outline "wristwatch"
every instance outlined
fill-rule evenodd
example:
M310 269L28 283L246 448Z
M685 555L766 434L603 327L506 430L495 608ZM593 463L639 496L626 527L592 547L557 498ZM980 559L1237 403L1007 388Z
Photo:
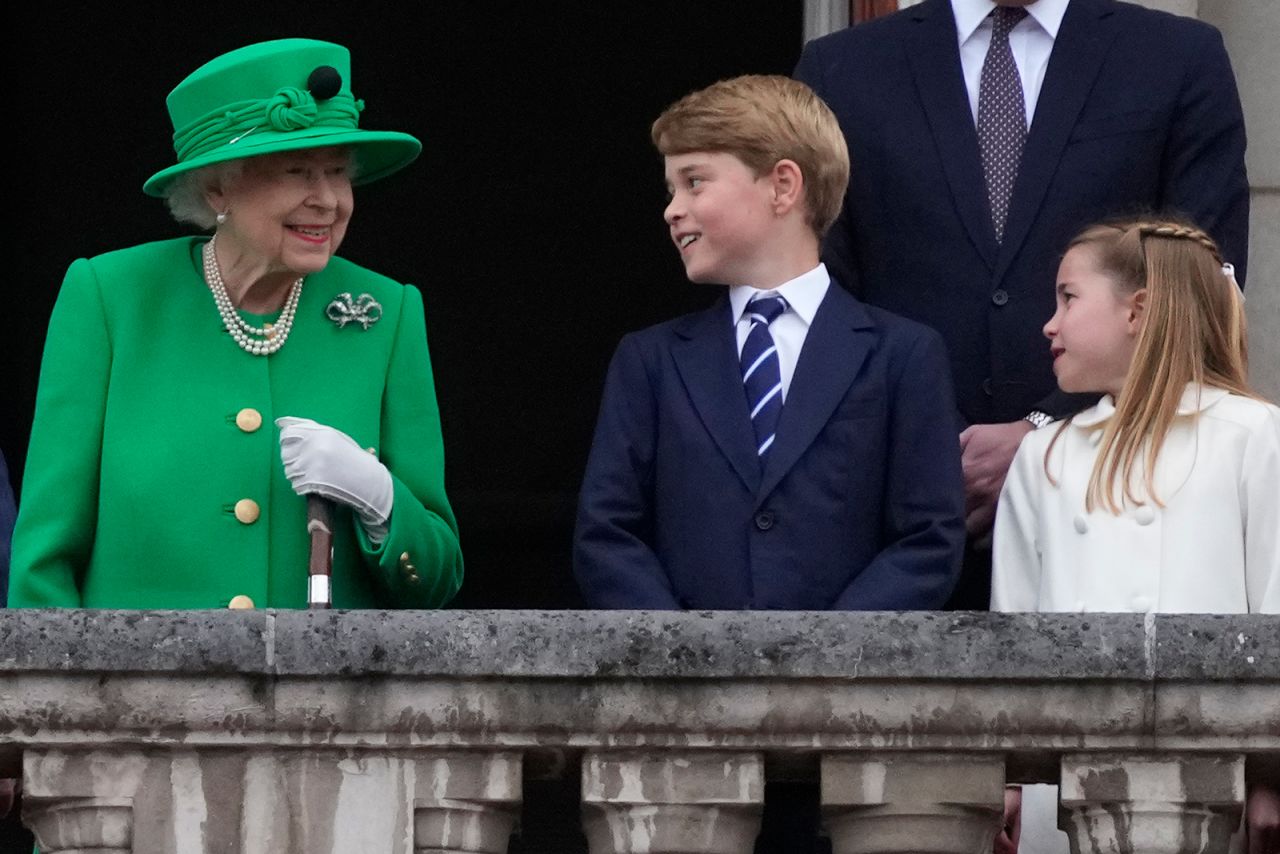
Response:
M1033 428L1038 429L1048 425L1054 421L1054 417L1040 410L1032 410L1020 420L1026 421L1033 425Z

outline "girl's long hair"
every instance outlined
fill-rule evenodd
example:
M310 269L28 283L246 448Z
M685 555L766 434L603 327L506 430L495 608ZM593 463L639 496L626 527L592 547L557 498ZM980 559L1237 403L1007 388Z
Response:
M1248 386L1246 327L1242 296L1233 278L1226 275L1218 245L1203 231L1188 223L1165 219L1132 219L1090 226L1072 240L1067 249L1082 247L1090 251L1099 271L1108 276L1121 296L1145 289L1145 316L1137 338L1133 359L1112 416L1106 424L1086 493L1086 510L1100 505L1117 515L1125 503L1142 504L1146 497L1163 507L1154 487L1155 465L1174 418L1184 390L1190 382L1215 387L1248 397L1258 397ZM1140 462L1145 496L1134 495L1134 473ZM1059 428L1045 455L1045 470L1048 475L1048 457L1070 419ZM1123 484L1120 501L1116 499L1117 480Z

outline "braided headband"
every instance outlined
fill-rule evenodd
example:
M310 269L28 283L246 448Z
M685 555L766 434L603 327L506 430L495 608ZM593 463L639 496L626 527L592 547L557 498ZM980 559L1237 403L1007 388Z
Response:
M1166 223L1139 223L1135 227L1141 237L1155 236L1173 239L1184 239L1197 243L1209 251L1215 261L1220 264L1224 263L1217 245L1210 236L1200 229L1189 226L1177 225Z
M1189 240L1200 245L1208 251L1216 262L1221 266L1222 272L1231 284L1242 293L1242 289L1235 277L1235 269L1232 263L1223 261L1218 245L1209 235L1202 230L1194 227L1167 223L1137 223L1127 230L1136 230L1140 239L1151 236Z
M347 93L340 92L318 101L310 91L293 87L281 87L269 98L240 101L220 108L188 124L174 133L174 146L180 163L209 152L223 145L232 145L263 128L285 133L317 127L349 130L358 128L359 113L364 110L364 102Z

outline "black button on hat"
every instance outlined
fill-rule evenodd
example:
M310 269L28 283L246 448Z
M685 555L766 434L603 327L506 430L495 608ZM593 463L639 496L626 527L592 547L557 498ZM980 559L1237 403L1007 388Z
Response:
M308 77L307 88L316 100L325 100L333 97L340 91L342 84L342 76L333 66L323 65L315 68Z

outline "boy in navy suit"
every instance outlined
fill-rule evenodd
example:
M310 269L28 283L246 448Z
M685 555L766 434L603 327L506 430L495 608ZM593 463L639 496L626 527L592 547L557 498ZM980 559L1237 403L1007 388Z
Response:
M846 142L831 111L803 84L778 76L746 76L714 84L675 103L653 123L652 139L663 156L670 197L664 216L691 281L728 287L712 307L624 337L612 361L580 499L574 550L574 571L589 606L598 608L880 610L940 608L955 584L964 539L962 474L947 356L939 336L926 327L861 304L830 278L819 258L819 241L839 212L849 171Z

